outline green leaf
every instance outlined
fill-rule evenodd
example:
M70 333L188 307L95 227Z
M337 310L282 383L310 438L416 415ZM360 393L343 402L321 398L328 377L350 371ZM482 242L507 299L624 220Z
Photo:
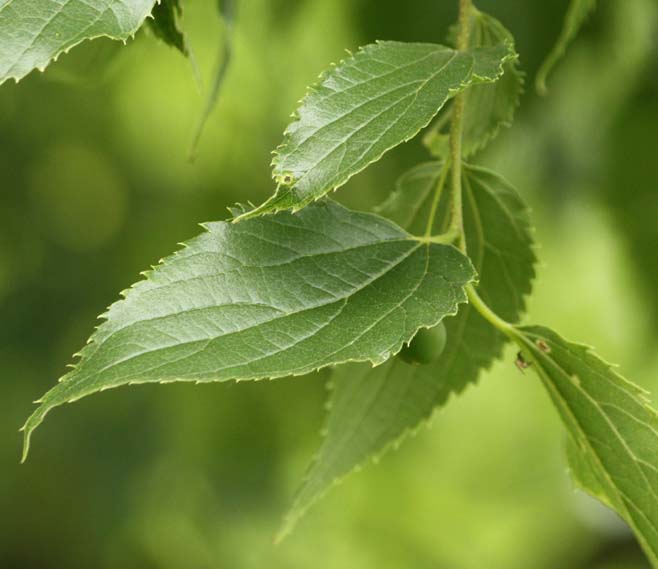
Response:
M273 164L273 175L278 187L274 196L247 216L287 209L297 210L344 184L349 178L382 156L386 151L416 135L432 118L449 98L474 84L495 81L501 76L503 63L512 55L504 45L467 52L459 52L441 45L413 43L380 42L366 46L322 76L320 83L311 88L295 115L296 119L286 130L284 140L275 153Z
M396 182L394 190L381 205L375 208L375 212L393 221L413 234L419 235L424 233L427 221L427 217L431 204L433 191L437 183L442 165L438 162L425 162L412 168L400 176ZM441 223L436 223L437 232L441 231Z
M406 435L418 427L422 421L430 416L440 396L447 397L435 375L433 366L418 366L406 363L400 357L394 357L383 365L373 368L369 365L352 363L341 366L334 371L330 383L331 394L327 409L328 414L321 449L315 457L277 536L278 542L291 532L297 522L316 501L332 486L343 480L346 476L366 463L369 458L376 459L392 446L397 446Z
M602 478L591 456L581 451L573 439L568 438L566 442L566 452L571 476L576 485L613 510L615 508L605 490L605 482Z
M567 429L574 447L570 451L572 468L576 481L595 496L616 510L633 529L653 567L658 567L658 414L650 405L646 393L616 373L609 365L592 353L588 347L567 341L549 329L536 326L515 328L514 333L526 359L542 380Z
M397 357L376 368L361 364L342 365L334 372L327 424L322 446L308 472L285 521L279 537L285 536L304 513L329 488L372 457L379 458L389 447L398 445L407 434L415 430L454 393L459 393L501 354L505 337L491 326L469 305L461 305L457 315L443 320L447 330L447 341L444 351L437 361L428 365L409 365ZM524 295L530 293L535 261L527 208L512 187L500 177L485 169L464 165L464 220L469 254L479 274L479 294L511 321L516 321L525 309ZM380 209L381 214L389 215L415 232L425 227L428 206L441 168L439 163L420 164L401 177L396 190Z
M561 32L554 46L545 59L536 75L535 84L537 92L543 95L547 93L546 81L549 74L555 65L563 56L568 46L573 40L587 17L596 5L596 0L572 0L566 14Z
M186 244L184 249L167 258L124 294L125 298L110 307L102 323L80 354L79 364L45 395L25 426L26 452L30 434L51 408L102 390L134 383L184 381L199 382L269 378L303 374L333 364L359 360L381 364L410 340L420 327L431 327L447 314L455 314L458 304L465 301L464 285L475 278L470 261L453 246L421 242L391 222L375 215L353 212L327 200L294 215L288 212L238 223L216 222L205 225L206 232Z
M536 260L533 246L532 231L528 208L516 191L504 178L485 168L463 163L464 222L468 253L479 275L479 295L503 318L514 323L525 310L524 296L529 294L535 274L534 267ZM407 172L399 179L395 190L377 210L379 214L392 220L415 235L424 231L428 211L442 166L441 162L429 162L418 165ZM439 232L445 229L448 219L435 220L434 231ZM448 212L447 198L441 201L440 210ZM470 308L466 304L459 312Z
M84 40L105 36L118 40L125 40L134 35L154 7L155 0L73 0L66 2L55 0L7 0L0 7L0 83L10 78L18 81L35 68L43 71L52 60Z
M169 45L180 51L183 55L188 56L189 52L186 39L179 25L179 20L182 12L179 0L161 0L155 6L152 13L153 18L147 20L150 29L153 31L154 35Z
M515 51L513 36L498 20L478 10L474 10L471 26L470 43L472 49L486 49L497 48L513 54L503 65L504 74L495 83L473 86L466 94L466 111L463 121L462 151L464 156L469 156L481 149L495 137L501 128L510 127L523 90L523 75L518 68L518 57ZM434 125L423 137L423 141L433 155L439 157L448 156L448 129L452 108L447 106L441 112Z

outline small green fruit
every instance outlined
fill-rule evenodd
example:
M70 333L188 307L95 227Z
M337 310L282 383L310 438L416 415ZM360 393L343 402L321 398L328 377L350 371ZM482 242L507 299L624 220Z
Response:
M444 350L446 342L446 330L442 321L438 325L430 329L421 328L411 341L409 345L404 346L398 355L403 361L412 364L428 364L438 359Z

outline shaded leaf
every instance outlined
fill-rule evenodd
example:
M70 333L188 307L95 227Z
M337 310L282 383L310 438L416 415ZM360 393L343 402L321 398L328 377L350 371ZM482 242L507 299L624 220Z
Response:
M296 112L296 120L286 128L284 140L277 150L273 162L273 175L278 185L275 195L247 216L287 209L297 210L342 185L352 176L380 158L386 151L416 135L432 118L448 99L471 85L494 81L500 77L503 63L514 55L503 45L467 52L459 52L441 45L414 43L380 42L365 47L323 75L319 84L312 87Z
M555 65L563 56L568 46L573 40L590 12L593 11L596 5L596 0L571 0L569 7L566 14L561 32L554 46L543 62L536 76L535 83L536 89L539 94L546 94L547 90L546 81L549 74Z
M619 375L585 346L569 342L545 327L529 326L514 329L514 333L527 361L539 376L558 410L572 440L571 465L575 479L588 491L616 510L631 526L653 566L658 568L658 414L650 405L645 392Z
M235 223L217 222L205 225L206 232L187 243L182 250L167 258L124 294L125 298L110 307L102 323L81 353L79 364L42 398L40 405L25 424L26 452L30 434L51 408L102 390L134 383L185 381L198 382L271 378L302 374L333 364L355 361L382 363L409 341L419 328L434 326L444 315L456 313L458 303L466 301L463 286L475 277L470 261L452 246L422 243L386 219L370 214L352 212L327 200L294 215L287 213Z
M43 70L58 55L85 40L105 36L118 40L125 40L134 35L154 7L155 0L73 0L66 2L55 0L9 0L0 5L0 84L11 77L17 81L34 69Z
M331 487L362 466L371 458L376 459L392 446L399 444L404 436L419 426L421 422L430 416L442 389L433 370L435 366L419 366L407 363L397 356L382 365L374 368L366 364L350 363L339 367L332 374L327 418L322 445L314 459L277 536L278 542L291 532L298 521L315 502Z
M181 14L181 8L179 0L160 0L155 6L152 13L153 18L147 20L149 28L153 31L154 35L186 56L190 55L185 36L179 26L179 21Z
M512 35L497 19L474 9L469 40L472 49L492 48L497 46L513 54L503 65L503 75L494 83L473 86L466 94L466 112L463 119L462 152L464 156L469 156L482 148L494 138L502 127L510 127L523 90L523 75L519 69L517 56ZM448 156L448 131L452 107L446 107L441 112L432 128L425 134L423 141L433 155L437 157Z
M400 176L396 182L394 191L390 193L384 202L375 208L375 212L393 221L413 234L419 235L424 233L434 190L438 181L442 163L436 162L425 162L412 168ZM436 225L439 232L441 223L439 221Z
M459 393L501 354L506 337L490 326L469 304L463 304L457 315L443 320L447 330L447 341L444 351L437 361L428 365L409 365L397 357L376 368L361 364L344 365L334 371L325 436L321 448L312 465L285 521L280 537L286 535L305 512L327 489L372 457L379 457L391 446L399 444L407 433L414 431L439 407L447 401L451 393ZM527 208L512 187L496 174L482 168L464 166L464 220L469 254L479 274L478 293L511 321L516 321L525 309L524 296L530 292L535 260ZM438 163L420 164L402 176L396 190L380 209L381 214L389 215L415 232L424 229L428 207L441 167Z

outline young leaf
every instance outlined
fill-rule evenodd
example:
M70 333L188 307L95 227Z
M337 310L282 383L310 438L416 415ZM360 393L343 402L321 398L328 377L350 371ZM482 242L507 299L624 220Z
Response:
M294 215L288 212L238 223L219 222L207 224L205 233L187 243L184 249L166 259L124 294L125 298L111 306L104 321L81 351L79 364L42 398L41 404L25 424L26 452L30 434L51 408L105 389L133 383L183 381L199 382L269 378L303 374L329 365L353 361L383 362L409 341L420 327L434 326L443 316L456 313L458 304L465 301L464 287L475 275L469 259L452 246L421 242L389 221L375 215L353 212L327 200Z
M448 99L471 85L498 80L502 72L502 65L513 55L508 46L501 45L461 53L442 45L392 42L388 41L368 45L323 75L319 84L313 87L302 101L293 121L286 130L284 140L275 153L273 164L273 175L279 186L274 196L258 208L248 213L246 217L288 209L297 210L342 185L352 176L380 158L386 151L416 135L432 118Z
M568 46L576 36L583 23L589 14L596 7L596 0L572 0L566 14L561 32L554 46L543 62L536 76L535 83L536 89L539 94L545 95L547 91L546 81L549 74L555 65L563 56Z
M180 51L183 55L188 56L189 52L185 36L179 26L179 19L182 12L179 0L161 0L155 6L152 13L153 18L147 20L149 28L153 31L154 35L169 45Z
M154 6L155 0L92 0L65 2L57 0L9 0L0 5L0 84L11 77L17 81L34 69L44 70L47 65L61 53L66 51L84 40L105 36L119 40L125 40L134 35Z
M406 434L416 429L439 407L446 403L451 393L459 393L500 355L506 338L492 327L469 305L461 305L457 315L443 320L447 331L447 344L438 360L428 365L409 365L397 357L376 368L361 364L342 366L333 372L326 430L322 446L307 474L281 530L280 537L285 536L304 513L326 490L372 457L380 457L389 447L399 444ZM511 321L516 321L524 310L524 296L530 292L535 262L527 208L513 188L499 176L482 168L464 166L464 219L469 254L479 274L479 293ZM401 178L396 190L380 209L381 213L390 216L415 232L425 225L428 208L441 166L438 162L416 166Z
M501 127L510 127L523 90L523 75L518 68L518 57L515 51L513 36L497 19L477 10L473 10L473 14L469 38L472 49L502 46L514 55L503 64L504 74L494 83L473 86L466 94L466 107L468 111L465 115L463 121L462 152L464 156L469 156L482 148L496 136ZM431 130L423 137L423 141L433 155L439 157L447 155L447 143L448 135L446 131L450 121L451 108L445 107L441 112Z
M568 342L548 328L533 326L516 328L514 332L523 351L523 355L542 380L560 414L572 441L571 464L576 480L595 496L617 511L631 526L653 566L658 568L658 414L650 405L645 392L613 371L610 366L595 355L585 346Z

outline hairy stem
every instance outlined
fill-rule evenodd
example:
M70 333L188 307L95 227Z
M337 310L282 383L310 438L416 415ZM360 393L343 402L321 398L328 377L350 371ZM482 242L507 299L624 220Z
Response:
M466 241L464 236L463 221L461 180L462 172L461 166L462 152L461 148L465 102L465 93L461 93L455 99L453 107L449 143L452 168L451 173L451 215L450 228L459 233L458 244L459 248L465 252L466 248ZM470 19L473 6L471 0L459 0L459 14L458 23L459 29L457 39L457 49L464 52L468 47L470 28Z

